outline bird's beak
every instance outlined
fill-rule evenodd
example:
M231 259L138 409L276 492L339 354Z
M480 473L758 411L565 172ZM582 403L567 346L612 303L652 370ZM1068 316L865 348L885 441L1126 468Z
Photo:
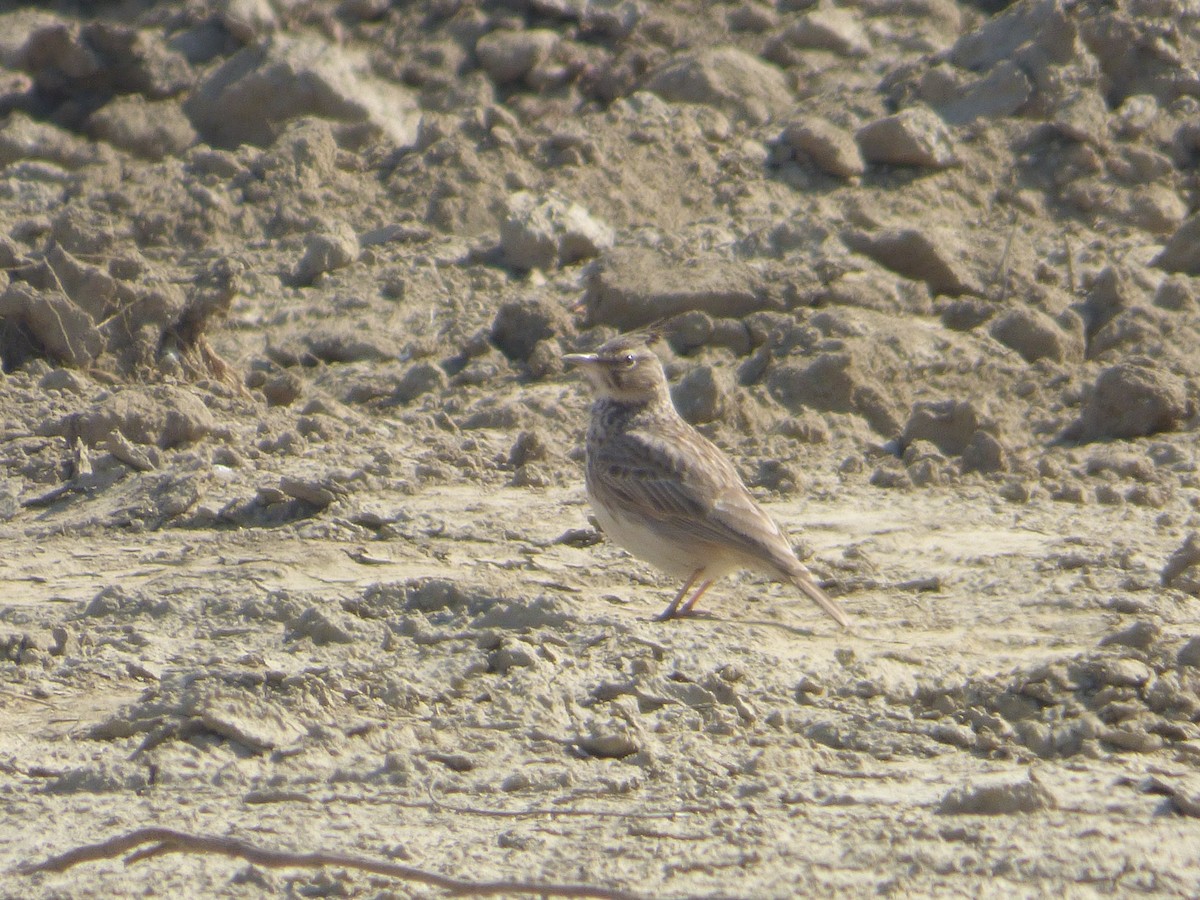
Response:
M562 358L564 363L571 365L581 366L586 367L598 363L598 358L596 354L565 354Z

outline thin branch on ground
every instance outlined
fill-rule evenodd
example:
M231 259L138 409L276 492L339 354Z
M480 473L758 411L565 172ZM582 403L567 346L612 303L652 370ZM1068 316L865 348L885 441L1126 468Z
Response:
M638 895L620 890L585 884L561 884L526 881L504 881L472 882L386 861L331 852L302 853L264 849L234 838L196 835L160 827L145 827L93 844L80 846L39 863L23 866L18 871L25 876L41 872L62 872L82 863L115 858L131 851L126 864L173 852L213 854L242 859L252 864L269 868L319 868L327 866L356 870L440 888L456 896L527 895L605 900L638 900Z

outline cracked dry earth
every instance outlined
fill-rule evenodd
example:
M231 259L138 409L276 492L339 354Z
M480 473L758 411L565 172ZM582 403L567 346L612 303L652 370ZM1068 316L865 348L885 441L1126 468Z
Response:
M238 839L269 850L345 852L469 880L573 884L656 897L1195 895L1200 887L1200 473L1196 448L1200 323L1198 15L1185 2L733 2L200 0L0 7L0 897L441 896L436 888L343 867L279 868L187 852L21 875L30 863L151 825ZM588 393L559 357L654 322L678 408L726 451L853 623L842 632L792 589L743 574L716 585L693 620L651 622L678 586L606 542L589 522L581 468Z

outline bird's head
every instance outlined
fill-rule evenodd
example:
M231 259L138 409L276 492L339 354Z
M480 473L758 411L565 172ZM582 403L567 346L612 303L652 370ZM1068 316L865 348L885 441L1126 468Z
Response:
M646 403L669 398L666 376L658 356L651 350L645 337L637 336L622 336L608 342L592 353L568 354L563 357L565 362L580 367L590 383L597 397L628 403Z

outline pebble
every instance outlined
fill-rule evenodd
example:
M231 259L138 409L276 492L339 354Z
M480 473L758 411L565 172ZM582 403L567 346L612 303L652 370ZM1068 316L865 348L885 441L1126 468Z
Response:
M956 165L959 161L951 134L937 114L925 107L911 107L894 115L875 120L859 129L855 136L866 162L888 165L940 169Z
M556 194L537 195L527 191L518 191L508 197L506 213L500 228L499 243L505 262L511 267L521 270L547 270L597 256L612 246L615 240L615 232L604 222L595 218L583 207Z
M914 405L900 441L906 445L918 440L927 440L937 446L941 452L950 455L961 455L973 438L980 424L980 417L974 405L968 401L945 400L941 401L919 401Z
M310 36L276 33L239 51L213 70L190 94L184 104L185 113L202 137L213 146L233 148L245 143L262 147L270 145L281 125L293 119L312 116L371 126L398 148L415 146L422 117L414 94L406 88L372 74L368 58L347 45L331 45Z
M173 100L151 102L136 94L115 98L92 114L85 123L85 131L95 139L105 141L120 149L146 159L157 160L180 154L197 141L197 133L177 102Z
M958 296L967 293L980 293L972 274L963 262L966 255L960 242L950 233L933 227L884 229L876 232L870 232L853 229L843 232L842 239L848 248L868 256L881 265L908 278L925 283L934 295Z
M846 57L863 57L871 52L871 43L867 33L859 19L860 14L851 9L822 5L801 17L784 30L778 41L800 50L824 50Z
M697 254L682 264L667 260L659 251L638 247L620 247L610 251L589 271L584 300L589 324L605 324L624 330L642 327L693 310L698 310L719 318L740 318L772 304L758 287L760 279L756 272L743 262L713 255Z
M344 223L334 223L331 229L306 236L304 254L297 264L293 274L293 283L298 286L309 286L321 275L350 265L359 257L359 245L357 237L349 226Z
M1057 800L1047 788L1032 779L1028 778L1017 781L1004 781L985 784L970 784L950 790L942 799L937 808L938 813L946 815L1010 815L1020 813L1030 813L1057 808Z
M1155 365L1128 362L1109 367L1101 372L1087 398L1080 418L1066 436L1094 440L1110 438L1125 439L1174 430L1189 414L1189 404L1186 386L1181 378Z
M1079 361L1082 357L1082 342L1074 346L1065 332L1048 315L1032 308L1022 306L1013 309L994 319L988 331L993 338L1018 353L1027 363L1033 363L1041 359L1049 359L1055 362L1063 362L1069 358Z
M1031 99L1034 88L1024 71L1011 60L1003 60L993 67L984 76L957 89L954 96L945 102L937 104L937 108L944 121L954 125L967 124L979 118L996 119L1013 115Z
M1181 667L1185 667L1200 668L1200 636L1192 636L1179 650L1177 656L1177 664Z
M1161 583L1166 586L1173 587L1192 593L1200 593L1200 580L1195 573L1189 571L1200 563L1200 534L1194 532L1189 534L1182 545L1171 554L1161 572Z
M865 164L857 143L850 132L822 119L807 118L789 124L780 135L780 143L790 149L797 159L805 159L827 174L842 178L851 178L862 174L865 170Z
M729 388L716 369L708 365L701 365L690 371L671 388L671 395L677 410L683 418L693 425L702 424L718 420L725 415L729 402Z
M409 403L423 395L432 392L443 392L448 386L449 380L444 368L428 361L420 361L409 367L400 378L392 393L392 398L399 403Z
M977 429L963 449L961 456L961 467L964 472L976 471L986 474L1004 471L1008 468L1005 449L997 438L985 430Z
M560 39L558 33L547 29L523 29L518 31L497 30L480 37L475 46L475 52L482 67L496 84L507 84L523 78L548 57Z
M661 68L651 73L646 83L646 89L671 102L703 104L714 107L735 119L759 125L791 107L794 101L785 76L780 69L741 49L725 46L675 56Z
M91 316L59 291L39 291L27 283L16 282L8 285L0 295L0 319L24 325L40 344L47 357L60 364L78 368L87 368L104 350L107 343Z
M1200 275L1200 213L1186 219L1168 240L1163 249L1153 260L1152 264L1168 272L1192 275Z
M114 392L91 407L49 425L47 433L79 436L89 447L105 446L112 432L119 430L126 438L136 444L150 445L166 449L194 442L211 433L217 424L211 411L195 392L171 385L156 385L145 387L132 386Z
M493 321L490 336L491 340L509 359L526 360L531 356L540 342L570 333L572 329L569 313L553 300L533 299L509 301L501 305Z

